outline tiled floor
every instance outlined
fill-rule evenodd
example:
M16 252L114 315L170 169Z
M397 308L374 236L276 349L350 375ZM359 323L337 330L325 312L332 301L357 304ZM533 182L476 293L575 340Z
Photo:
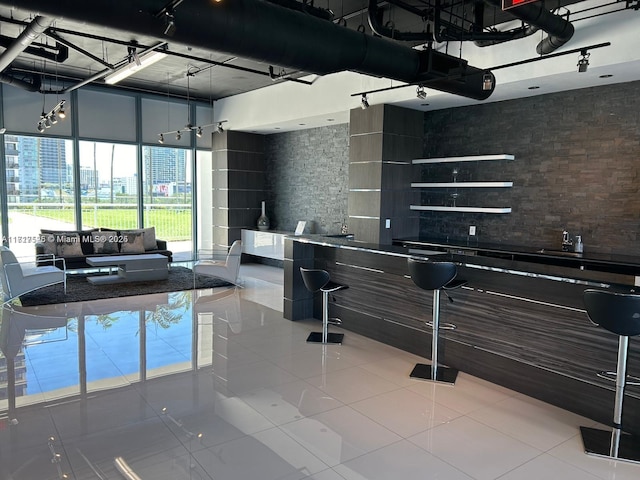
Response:
M347 331L342 346L321 346L304 342L309 330L317 330L319 321L292 322L282 319L282 270L243 264L243 290L222 289L104 301L36 310L39 319L14 319L20 330L7 332L7 314L3 319L4 349L26 387L15 398L17 408L9 408L8 400L0 400L0 479L20 480L141 478L146 480L179 479L265 480L288 479L347 480L442 480L639 479L640 466L586 457L577 428L594 422L462 373L453 388L407 378L414 363L425 360ZM118 471L115 459L124 461L138 477L127 477ZM7 345L23 334L26 346L12 351ZM73 318L62 324L45 316L65 314Z

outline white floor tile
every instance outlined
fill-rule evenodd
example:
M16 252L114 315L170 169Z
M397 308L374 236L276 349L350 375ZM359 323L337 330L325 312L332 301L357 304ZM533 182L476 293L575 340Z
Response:
M345 406L281 426L284 431L329 466L334 466L400 440L400 437L368 418L349 407Z
M407 441L401 441L393 444L339 465L334 469L348 480L422 480L426 479L459 480L469 480L473 478L460 471L438 458Z
M462 415L461 414L407 389L399 389L350 404L351 407L404 438L406 438L452 420Z
M492 480L506 473L541 454L540 451L500 432L467 417L460 417L444 425L441 425L409 438L412 442L469 475L478 480Z
M327 393L331 396L346 404L367 398L400 388L399 386L360 367L349 367L351 368L342 369L327 375L320 375L307 379L308 382Z
M544 451L548 450L573 437L581 425L585 424L588 420L580 416L531 398L519 395L501 401L491 406L476 410L469 414L470 417L537 448Z

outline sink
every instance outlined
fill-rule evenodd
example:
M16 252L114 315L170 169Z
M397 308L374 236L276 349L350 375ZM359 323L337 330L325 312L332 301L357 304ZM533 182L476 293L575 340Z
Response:
M341 238L349 240L351 240L355 237L354 236L353 234L327 234L322 236L329 238Z
M562 256L580 258L584 255L583 254L578 252L573 252L558 250L541 249L536 252L537 253L550 255L557 256Z

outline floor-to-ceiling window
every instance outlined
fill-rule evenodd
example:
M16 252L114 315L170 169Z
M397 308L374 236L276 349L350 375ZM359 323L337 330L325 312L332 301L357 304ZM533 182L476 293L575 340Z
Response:
M104 228L116 230L138 228L138 175L136 145L131 145L89 141L79 141L80 168L79 175L79 185L81 197L82 228Z
M143 164L143 197L144 210L143 214L144 226L154 226L158 237L168 242L168 248L174 252L174 259L181 260L187 260L192 258L192 207L193 203L192 188L192 150L177 148L144 146L142 150Z
M39 95L6 85L0 85L2 112L6 129L4 141L6 183L0 205L3 211L6 205L8 215L2 218L2 233L4 241L21 256L34 257L34 244L42 229L69 230L94 228L125 229L155 226L158 238L166 240L175 260L191 260L194 256L195 234L194 193L198 188L194 162L197 149L211 149L212 109L210 105L195 105L176 99L162 99L148 95L84 87L66 96ZM66 118L40 132L37 128L41 111L49 109L62 99L66 101ZM192 117L205 126L204 135L196 136L195 130L184 129L185 121ZM179 128L181 134L166 135L165 145L158 144L159 134ZM204 226L206 233L211 227Z
M4 135L5 147L6 183L8 217L8 230L5 234L5 239L17 256L25 257L34 256L34 244L42 229L75 229L75 212L72 141L54 138L16 135Z

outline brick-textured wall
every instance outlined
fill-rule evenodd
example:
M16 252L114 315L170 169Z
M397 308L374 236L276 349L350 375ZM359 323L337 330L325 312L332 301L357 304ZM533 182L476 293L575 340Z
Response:
M583 235L585 251L640 255L640 82L631 82L467 107L429 112L425 115L425 157L435 157L506 153L515 154L516 161L471 162L433 166L421 170L415 165L414 181L450 181L453 166L459 168L458 181L514 181L513 189L460 190L456 205L512 207L511 214L422 213L420 232L423 236L442 235L466 237L470 225L477 225L478 241L559 249L563 227L573 235ZM427 191L422 194L424 203L451 204L450 191Z
M346 223L347 215L349 153L349 134L348 123L271 135L265 138L265 153L267 177L267 213L271 222L271 228L286 231L294 231L298 220L307 220L307 226L311 225L313 233L340 233L341 224Z

